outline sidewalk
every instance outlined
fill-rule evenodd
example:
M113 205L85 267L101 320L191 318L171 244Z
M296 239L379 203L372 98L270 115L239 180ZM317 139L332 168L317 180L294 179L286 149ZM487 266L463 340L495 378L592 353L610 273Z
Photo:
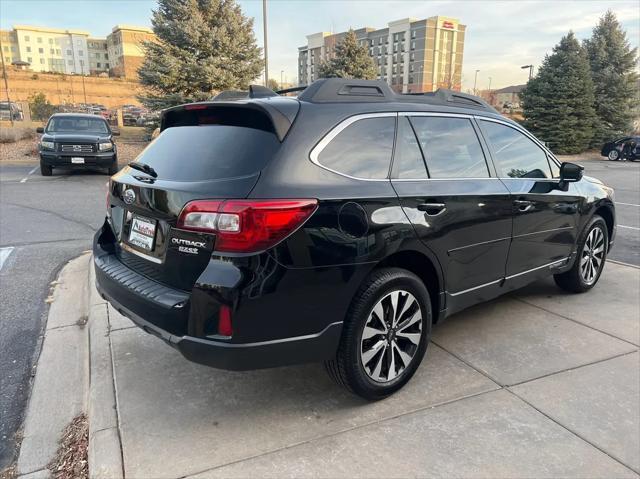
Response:
M320 364L249 372L224 372L190 363L155 337L143 332L101 300L90 282L89 308L90 382L88 409L90 425L89 466L92 477L165 478L176 477L434 477L638 477L640 466L640 269L608 262L598 286L587 295L562 294L550 280L531 285L520 292L465 311L436 327L425 360L412 380L401 392L383 401L370 404L341 390L330 381Z

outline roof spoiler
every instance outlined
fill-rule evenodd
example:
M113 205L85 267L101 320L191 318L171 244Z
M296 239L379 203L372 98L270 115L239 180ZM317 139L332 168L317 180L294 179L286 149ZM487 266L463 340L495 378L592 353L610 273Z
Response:
M264 86L258 85L250 85L248 91L236 90L226 90L221 92L211 99L210 101L225 101L247 99L265 98L278 96L278 94L272 90Z

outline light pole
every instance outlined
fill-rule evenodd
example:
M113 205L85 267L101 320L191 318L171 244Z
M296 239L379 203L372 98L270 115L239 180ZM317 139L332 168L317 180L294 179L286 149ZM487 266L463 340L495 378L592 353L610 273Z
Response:
M284 70L281 70L281 76L280 89L284 89L284 83L283 78Z
M476 87L477 83L477 77L480 70L476 70L475 72L474 85L473 92L474 90L474 95L477 95L477 91Z
M532 65L527 65L521 66L521 69L529 69L529 79L530 81L533 75L533 70L534 66L531 64Z
M263 0L263 23L264 45L264 51L265 73L265 86L268 86L268 78L269 80L268 71L268 57L267 34L267 0Z
M489 83L488 90L489 96L491 92L491 87L492 77L488 77L489 79Z

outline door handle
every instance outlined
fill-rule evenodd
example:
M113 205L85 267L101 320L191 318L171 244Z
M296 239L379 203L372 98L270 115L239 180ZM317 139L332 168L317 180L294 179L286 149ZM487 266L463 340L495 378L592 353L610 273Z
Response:
M446 203L424 203L417 206L418 210L423 211L429 216L437 216L443 213L446 209Z
M514 200L514 205L518 207L518 211L521 212L526 212L530 210L534 207L535 203L536 202L525 200Z

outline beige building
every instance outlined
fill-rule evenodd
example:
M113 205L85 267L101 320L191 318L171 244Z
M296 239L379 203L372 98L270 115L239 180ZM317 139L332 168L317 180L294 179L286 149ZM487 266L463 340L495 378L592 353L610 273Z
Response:
M143 59L142 43L146 40L152 40L156 37L149 28L121 25L116 25L107 39L91 37L88 31L58 29L20 25L15 25L12 30L0 30L1 49L5 64L9 65L15 62L25 62L29 64L28 69L37 72L53 72L71 74L97 75L102 74L137 79L137 70Z
M421 20L410 18L389 22L386 28L377 30L368 26L354 31L360 44L367 47L376 67L379 79L387 81L396 92L429 92L441 88L461 90L461 77L466 26L461 24L458 19L440 16L435 16ZM298 48L298 79L300 85L306 85L319 78L319 66L332 57L335 47L345 36L346 32L334 34L321 32L307 36L307 45Z
M107 38L110 69L110 76L117 76L129 78L137 78L137 71L142 62L144 57L143 42L148 41L152 41L156 38L152 30L148 28L125 25L117 25L112 29L112 33Z

